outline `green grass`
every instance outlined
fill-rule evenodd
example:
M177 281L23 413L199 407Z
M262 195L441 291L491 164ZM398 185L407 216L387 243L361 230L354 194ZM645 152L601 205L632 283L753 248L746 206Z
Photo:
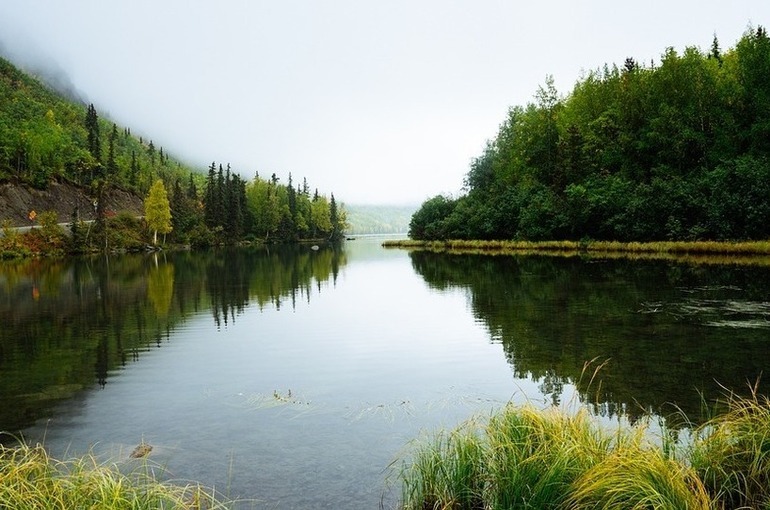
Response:
M43 447L22 445L12 447L0 446L0 508L23 510L60 510L81 509L130 510L181 509L193 510L227 508L225 504L217 500L212 492L196 484L180 485L160 482L151 475L149 468L126 475L121 473L115 466L101 464L92 456L86 456L66 461L52 459Z
M671 509L694 510L770 509L770 400L756 396L749 398L730 397L726 403L728 411L693 430L693 441L686 445L655 439L643 420L631 427L609 430L600 428L583 409L571 414L555 408L539 410L529 406L520 407L508 406L485 420L473 418L452 432L438 432L433 439L419 444L401 465L398 476L402 483L401 509L405 510L432 509L474 510L543 509Z
M755 395L751 398L743 399L731 399L728 411L712 419L698 430L698 436L690 453L691 462L709 491L725 502L727 508L770 508L770 400L765 396Z

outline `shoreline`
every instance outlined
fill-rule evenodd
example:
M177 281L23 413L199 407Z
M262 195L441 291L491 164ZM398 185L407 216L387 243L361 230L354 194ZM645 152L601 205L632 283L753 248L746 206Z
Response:
M671 241L649 242L585 241L565 241L461 240L427 241L404 239L402 240L387 240L382 243L383 248L391 248L454 254L515 255L536 255L606 259L655 260L672 260L708 264L733 264L770 266L770 241Z

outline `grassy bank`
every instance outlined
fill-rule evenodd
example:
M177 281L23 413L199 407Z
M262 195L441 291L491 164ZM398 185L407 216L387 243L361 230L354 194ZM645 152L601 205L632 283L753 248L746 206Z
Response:
M540 254L560 256L583 256L607 258L664 259L688 259L695 262L714 263L739 262L770 265L770 241L732 242L701 241L687 242L633 242L627 243L608 241L490 241L467 240L423 241L404 239L383 241L383 246L387 248L399 248L440 252L506 255L517 254Z
M692 510L709 509L770 508L770 403L766 398L730 399L726 413L695 429L692 442L685 446L666 439L654 439L643 423L628 429L602 430L584 410L570 415L558 409L538 410L531 407L506 407L486 420L474 419L449 432L441 432L416 446L410 459L404 462L399 475L403 483L402 508L406 510L437 508L458 510L527 508L538 509L637 509L656 508Z
M161 482L155 479L146 465L135 472L127 475L121 473L116 466L100 464L93 456L87 456L66 461L55 460L40 446L21 445L17 447L0 446L0 508L38 510L98 509L111 510L127 509L136 510L179 509L191 510L206 509L211 510L227 508L226 504L218 501L212 492L197 485L180 485Z

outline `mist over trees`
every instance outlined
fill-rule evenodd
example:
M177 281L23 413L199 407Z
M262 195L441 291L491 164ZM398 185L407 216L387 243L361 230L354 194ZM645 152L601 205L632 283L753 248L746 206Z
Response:
M84 237L80 218L91 211L72 210L73 228L80 246L71 246L72 251L119 248L127 237L108 232L112 216L121 211L107 211L104 198L110 189L128 190L149 203L153 212L145 218L146 238L157 244L157 233L166 234L169 242L199 245L234 243L246 239L274 242L292 242L305 239L322 240L339 240L347 227L345 210L337 203L333 194L327 195L311 189L306 179L299 184L294 183L290 173L286 185L274 174L267 181L258 175L248 182L227 165L212 163L205 174L170 155L168 150L148 138L132 134L130 130L101 117L94 105L72 102L0 57L0 182L45 189L54 179L76 184L87 192L94 202L95 228ZM121 217L124 226L135 223Z
M681 54L672 48L666 49L658 63L643 63L628 57L622 66L607 66L587 73L565 97L560 95L549 77L537 91L531 104L512 107L497 133L471 165L465 179L465 193L459 197L437 196L425 201L410 221L410 236L417 239L587 239L627 241L764 239L770 237L770 88L770 40L764 27L749 28L734 48L723 51L716 36L707 52L689 46Z

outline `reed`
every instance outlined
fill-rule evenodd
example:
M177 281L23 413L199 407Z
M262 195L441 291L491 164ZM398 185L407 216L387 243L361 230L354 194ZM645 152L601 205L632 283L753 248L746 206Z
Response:
M43 447L22 444L13 447L0 446L0 507L24 510L64 510L83 508L95 508L109 510L179 509L192 510L226 508L225 504L217 501L213 493L197 485L176 485L159 482L146 471L124 475L115 467L100 464L92 455L65 461L52 459Z

